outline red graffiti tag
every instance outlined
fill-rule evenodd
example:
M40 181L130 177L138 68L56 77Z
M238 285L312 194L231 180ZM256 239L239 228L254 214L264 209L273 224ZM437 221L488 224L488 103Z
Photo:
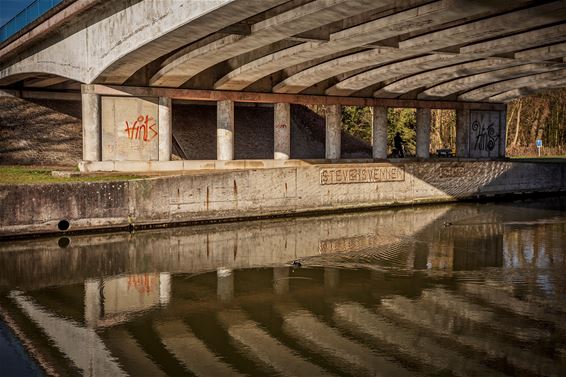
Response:
M127 134L127 137L131 140L142 140L146 142L152 141L158 134L157 130L155 128L156 124L154 118L148 115L141 115L136 119L131 126L128 121L125 121L126 127L124 130Z

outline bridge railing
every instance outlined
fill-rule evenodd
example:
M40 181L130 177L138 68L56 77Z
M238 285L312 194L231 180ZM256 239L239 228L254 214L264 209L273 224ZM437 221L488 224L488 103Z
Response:
M0 28L0 44L12 36L23 29L48 11L64 1L65 0L36 0L20 12Z

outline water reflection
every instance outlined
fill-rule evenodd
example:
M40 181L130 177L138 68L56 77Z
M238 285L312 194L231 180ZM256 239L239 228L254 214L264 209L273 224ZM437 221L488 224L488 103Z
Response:
M357 375L537 375L560 376L566 371L565 230L564 199L550 198L542 200L501 204L468 204L422 207L306 219L183 228L136 233L73 237L62 249L60 240L44 239L0 244L0 318L13 330L40 366L56 373L100 376L119 375ZM301 260L302 268L290 266L292 260Z

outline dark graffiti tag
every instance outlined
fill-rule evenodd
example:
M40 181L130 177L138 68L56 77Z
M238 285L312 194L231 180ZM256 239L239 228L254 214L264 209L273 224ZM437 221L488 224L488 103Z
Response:
M480 124L476 119L472 124L472 130L476 135L475 139L474 150L485 151L489 152L493 151L501 135L496 134L496 128L494 124L490 123L487 127Z

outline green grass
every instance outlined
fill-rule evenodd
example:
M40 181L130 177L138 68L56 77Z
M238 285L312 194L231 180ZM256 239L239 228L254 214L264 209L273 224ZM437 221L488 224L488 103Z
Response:
M11 166L0 166L0 184L6 185L23 184L42 184L57 183L80 182L113 181L129 180L132 179L141 178L139 176L131 175L98 174L89 176L81 176L65 178L57 177L53 177L51 174L52 169L37 167Z

